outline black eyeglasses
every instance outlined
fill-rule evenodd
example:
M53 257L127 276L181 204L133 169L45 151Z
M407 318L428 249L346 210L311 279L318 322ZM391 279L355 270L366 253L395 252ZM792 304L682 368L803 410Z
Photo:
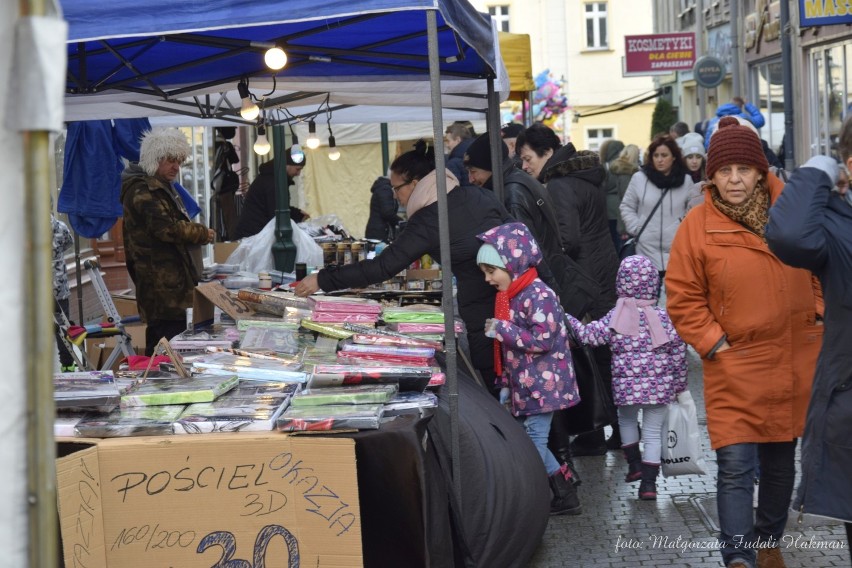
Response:
M410 184L414 180L410 180L396 186L392 186L392 191L396 193L397 192L403 187Z

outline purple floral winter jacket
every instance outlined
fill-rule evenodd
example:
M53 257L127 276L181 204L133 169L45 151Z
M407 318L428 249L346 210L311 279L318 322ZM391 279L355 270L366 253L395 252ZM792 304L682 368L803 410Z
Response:
M574 406L580 401L570 351L564 313L556 293L539 279L535 280L510 300L510 321L498 321L495 338L502 343L503 373L497 383L511 388L511 411L514 416L523 416L546 413ZM521 223L509 223L480 234L478 238L496 248L513 280L541 261L542 255L538 245L525 225Z
M569 315L568 318L574 333L581 342L594 346L609 345L612 353L612 382L614 403L618 406L645 404L667 404L675 400L678 393L686 389L687 371L685 343L678 335L665 309L658 306L653 306L670 341L654 349L645 316L640 310L639 333L635 336L623 335L614 331L610 326L615 309L606 314L603 318L585 325ZM659 283L659 272L648 257L636 255L624 259L619 268L616 285L619 298L634 298L638 300L653 300L657 298Z

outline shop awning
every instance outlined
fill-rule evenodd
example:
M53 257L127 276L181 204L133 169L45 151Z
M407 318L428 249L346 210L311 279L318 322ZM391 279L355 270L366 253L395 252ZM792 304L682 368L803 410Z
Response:
M504 32L499 32L500 51L509 79L509 99L516 100L524 99L530 91L536 91L532 70L530 39L529 34L515 34Z

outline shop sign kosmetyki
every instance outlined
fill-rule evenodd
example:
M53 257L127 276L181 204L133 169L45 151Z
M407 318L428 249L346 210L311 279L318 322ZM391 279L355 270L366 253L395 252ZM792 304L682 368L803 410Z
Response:
M625 56L623 62L623 76L665 74L681 70L691 70L695 62L696 54L694 33L677 33L625 36Z

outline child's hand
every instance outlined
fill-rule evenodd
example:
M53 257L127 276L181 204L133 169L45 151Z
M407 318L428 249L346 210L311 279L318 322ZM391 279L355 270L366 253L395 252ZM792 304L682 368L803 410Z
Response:
M499 401L501 405L508 405L510 400L511 391L508 387L504 387L500 389L499 397Z
M486 337L492 338L496 338L496 333L497 323L499 320L492 318L488 318L485 322L484 333Z

